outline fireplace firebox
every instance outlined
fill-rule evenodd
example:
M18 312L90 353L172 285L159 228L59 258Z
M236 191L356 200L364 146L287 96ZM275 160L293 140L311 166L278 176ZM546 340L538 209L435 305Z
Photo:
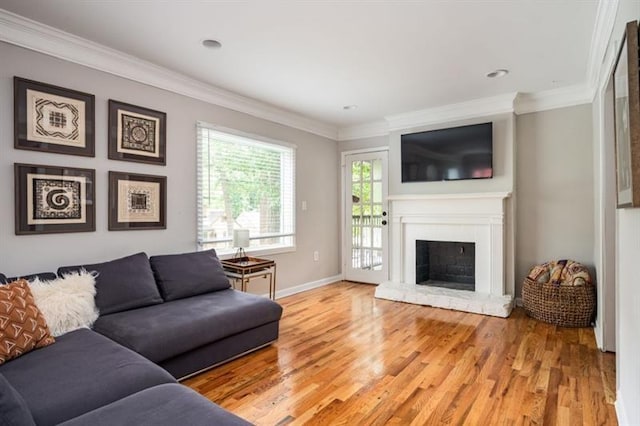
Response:
M475 243L467 242L416 240L416 284L459 290L475 291Z

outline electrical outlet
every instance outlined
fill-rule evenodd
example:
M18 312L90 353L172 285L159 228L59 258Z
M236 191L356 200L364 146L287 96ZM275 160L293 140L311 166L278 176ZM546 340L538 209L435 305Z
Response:
M307 209L307 201L302 201L301 203L301 207L302 211L306 211Z
M314 251L313 255L314 259L314 261L319 261L319 253L318 251Z

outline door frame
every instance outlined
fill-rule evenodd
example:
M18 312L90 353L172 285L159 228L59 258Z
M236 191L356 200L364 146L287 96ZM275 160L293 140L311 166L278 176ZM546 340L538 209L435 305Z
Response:
M388 182L389 180L389 146L379 146L375 147L351 150L341 152L341 180L340 215L340 230L341 248L340 252L341 260L341 275L343 280L345 278L347 263L346 249L347 245L346 224L346 199L347 195L346 180L346 157L350 155L374 153L381 152L385 152L387 156L387 188L389 188ZM384 261L387 266L387 281L389 278L389 251L387 246L387 250L383 253ZM387 227L387 233L389 234L387 238L390 238L390 227Z
M597 112L599 122L598 131L599 144L595 148L599 162L596 166L599 173L596 188L596 204L595 208L599 210L599 221L596 225L596 242L599 246L599 256L596 260L596 265L600 270L596 271L598 282L598 315L596 319L595 328L596 343L602 351L616 352L618 338L617 315L617 273L616 269L617 257L617 240L616 171L615 144L615 125L613 113L613 76L610 71L599 88L599 100ZM613 68L613 63L610 59L609 68Z

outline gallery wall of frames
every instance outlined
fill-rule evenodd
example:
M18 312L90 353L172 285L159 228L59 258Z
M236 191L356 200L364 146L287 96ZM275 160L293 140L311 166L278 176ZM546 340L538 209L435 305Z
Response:
M95 231L96 201L95 169L91 168L91 157L95 157L95 95L22 78L15 76L14 81L14 148L19 149L87 157L87 168L53 166L40 164L14 163L15 195L15 231L16 235ZM166 166L166 113L110 99L108 103L108 160L144 163L161 166ZM108 200L108 227L109 231L128 230L166 229L167 176L109 171Z

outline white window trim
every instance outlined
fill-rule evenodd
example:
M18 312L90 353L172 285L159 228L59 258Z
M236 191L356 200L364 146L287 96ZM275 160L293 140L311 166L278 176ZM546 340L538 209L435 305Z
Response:
M296 227L297 223L296 218L296 185L297 145L291 143L273 139L259 135L209 123L204 121L196 121L196 143L199 137L198 132L198 127L205 127L212 131L220 133L225 139L229 139L229 136L236 136L244 142L254 143L261 146L261 141L266 146L271 148L275 145L291 149L294 151L294 169L292 195L292 232L285 234L291 237L292 243L287 245L279 245L275 247L261 247L247 248L244 250L246 254L255 256L287 253L296 251L296 242L297 234ZM202 203L198 188L197 189L196 203L197 213L196 236L196 251L208 250L202 246L207 243L200 240L200 236L199 232L202 226L200 219L200 213L202 209ZM233 258L237 250L233 249L216 249L216 252L221 259L226 259ZM197 181L199 176L202 161L200 148L198 145L196 155L196 167ZM249 239L261 239L259 237ZM196 185L199 186L198 180Z
M203 121L197 121L197 126L209 128L211 130L216 131L226 136L235 136L252 141L264 142L270 145L277 145L297 150L297 145L295 144L279 140L269 138L264 136L238 130L218 125L213 124Z

